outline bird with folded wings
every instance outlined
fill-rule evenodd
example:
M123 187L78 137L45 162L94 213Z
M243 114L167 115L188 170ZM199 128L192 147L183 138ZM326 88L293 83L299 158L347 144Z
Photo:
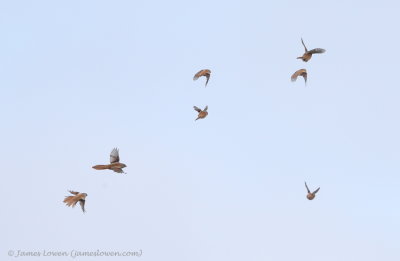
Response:
M68 191L74 196L66 196L63 202L69 207L75 207L75 205L79 202L83 212L85 212L85 202L87 195L87 193L83 193L72 191Z
M108 169L115 171L113 172L121 173L125 173L122 169L128 166L124 165L126 164L120 163L119 150L116 148L115 148L111 151L110 156L110 164L102 165L96 165L91 168L93 168L97 170L101 170Z

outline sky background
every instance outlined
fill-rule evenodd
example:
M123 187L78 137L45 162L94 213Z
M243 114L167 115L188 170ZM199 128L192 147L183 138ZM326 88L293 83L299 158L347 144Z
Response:
M49 1L17 1L0 1L0 96L2 180L0 188L3 199L0 229L0 260L17 260L7 255L9 250L36 251L131 251L144 250L141 258L114 258L124 260L219 261L223 260L330 261L396 261L400 260L400 164L399 114L400 6L398 1L141 1ZM109 152L117 146L127 175L91 169L92 165L109 163ZM69 190L88 193L85 215L79 208L67 208L62 202ZM327 53L315 55L307 64L295 58L304 52L300 37L309 48L325 48ZM291 73L301 68L309 70L307 87L301 77L294 84L290 80ZM207 68L213 71L208 86L204 88L205 79L192 80L194 73ZM209 106L207 119L195 121L194 105L203 108ZM321 188L314 201L307 201L304 180L312 189ZM46 258L27 257L23 260L42 260ZM83 257L74 260L91 260L95 258Z

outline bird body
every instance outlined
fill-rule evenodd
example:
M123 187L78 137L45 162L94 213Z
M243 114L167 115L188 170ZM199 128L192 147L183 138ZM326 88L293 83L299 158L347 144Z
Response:
M304 43L303 39L301 39L301 41L305 49L305 53L302 56L298 57L297 58L297 59L301 59L305 62L307 62L311 59L313 54L319 53L323 53L327 50L321 48L317 48L310 50L307 49Z
M75 207L75 205L79 202L83 212L85 212L85 207L84 209L85 204L86 196L87 198L87 193L81 193L73 191L68 191L74 196L66 196L63 202L69 207Z
M315 194L309 193L307 195L307 199L312 200L315 198Z
M113 164L101 165L96 165L91 168L93 168L97 170L103 170L107 169L112 170L115 172L120 173L125 173L122 170L122 168L126 167L126 165L121 163L111 163Z
M194 111L195 109L198 113L198 117L194 120L197 121L199 119L204 119L208 114L207 109L208 111L208 106L205 107L204 110L202 110L199 108L195 106L194 107Z
M205 85L206 88L207 85L210 77L211 71L208 69L205 69L201 70L197 73L194 75L193 79L194 81L203 76L207 78Z
M113 172L121 173L125 173L122 169L126 167L126 165L122 163L118 162L120 161L119 154L119 150L116 148L114 148L110 154L110 164L104 165L96 165L91 168L93 168L97 170L102 170L109 169L115 171Z
M305 184L307 191L307 196L306 196L308 200L313 200L315 198L316 194L320 189L320 188L317 189L313 192L310 191L308 187L306 181Z

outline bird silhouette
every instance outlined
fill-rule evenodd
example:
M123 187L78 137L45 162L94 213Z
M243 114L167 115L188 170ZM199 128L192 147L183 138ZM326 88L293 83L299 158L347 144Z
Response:
M120 161L119 154L119 150L116 148L115 148L111 151L110 156L110 164L104 165L96 165L91 168L93 168L97 170L101 170L108 169L115 171L113 172L121 173L125 173L122 169L126 167L128 167L124 164L119 162Z
M293 82L297 80L298 76L302 76L304 79L306 84L307 82L307 70L305 69L300 69L298 70L294 73L293 74L291 77L291 81Z
M205 107L204 110L202 110L199 108L195 106L194 107L194 111L195 109L198 113L198 117L195 120L195 121L199 119L204 119L208 114L207 109L208 111L208 106Z
M207 85L210 77L211 71L208 69L204 69L202 70L201 70L197 73L194 75L193 80L197 80L200 77L205 76L207 79L205 84L205 88Z
M66 197L63 202L66 203L66 204L69 208L70 206L75 207L78 201L79 202L83 212L85 212L85 207L84 209L85 204L85 200L87 196L87 193L81 193L73 191L69 191L70 193L74 195L75 196L66 196Z
M308 187L306 182L305 181L305 185L308 193L306 197L308 198L306 199L312 200L314 199L316 194L319 190L321 188L316 189L315 191L311 193L311 192Z
M322 53L323 53L327 50L320 48L316 48L308 51L306 47L302 38L301 37L301 41L305 49L305 53L302 56L298 57L297 58L297 59L301 59L305 62L307 62L311 59L313 54Z

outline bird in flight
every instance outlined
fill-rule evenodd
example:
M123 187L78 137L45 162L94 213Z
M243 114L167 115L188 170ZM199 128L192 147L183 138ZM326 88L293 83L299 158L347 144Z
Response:
M308 51L306 47L302 38L301 37L301 41L305 49L305 54L304 52L303 56L297 57L297 59L301 59L305 62L307 62L311 59L313 54L322 53L323 53L327 50L320 48L316 48Z
M66 204L69 208L70 206L75 207L78 201L81 207L83 212L85 213L85 207L84 209L85 204L85 200L87 196L87 193L81 193L73 191L69 191L70 193L74 195L75 196L66 196L63 202L66 203Z
M208 106L205 107L204 110L202 110L199 108L195 106L194 107L194 111L195 109L198 113L198 116L195 121L199 119L204 119L208 114L207 109L208 111Z
M208 69L204 69L202 70L201 70L197 73L194 75L193 80L196 80L201 77L204 76L207 78L205 85L205 87L206 87L210 77L211 71Z
M315 191L311 193L311 192L308 187L306 181L305 184L308 194L307 195L307 199L312 200L314 199L317 192L318 192L320 188L316 189Z
M120 161L119 154L119 150L116 148L115 148L111 151L110 156L110 164L104 165L96 165L91 168L93 168L97 170L101 170L108 169L115 171L113 172L121 173L125 173L122 169L126 167L128 167L124 164L119 162Z
M298 70L294 73L293 74L291 77L291 81L293 82L296 81L298 76L302 76L304 79L306 84L307 82L307 70L305 69L300 69Z

